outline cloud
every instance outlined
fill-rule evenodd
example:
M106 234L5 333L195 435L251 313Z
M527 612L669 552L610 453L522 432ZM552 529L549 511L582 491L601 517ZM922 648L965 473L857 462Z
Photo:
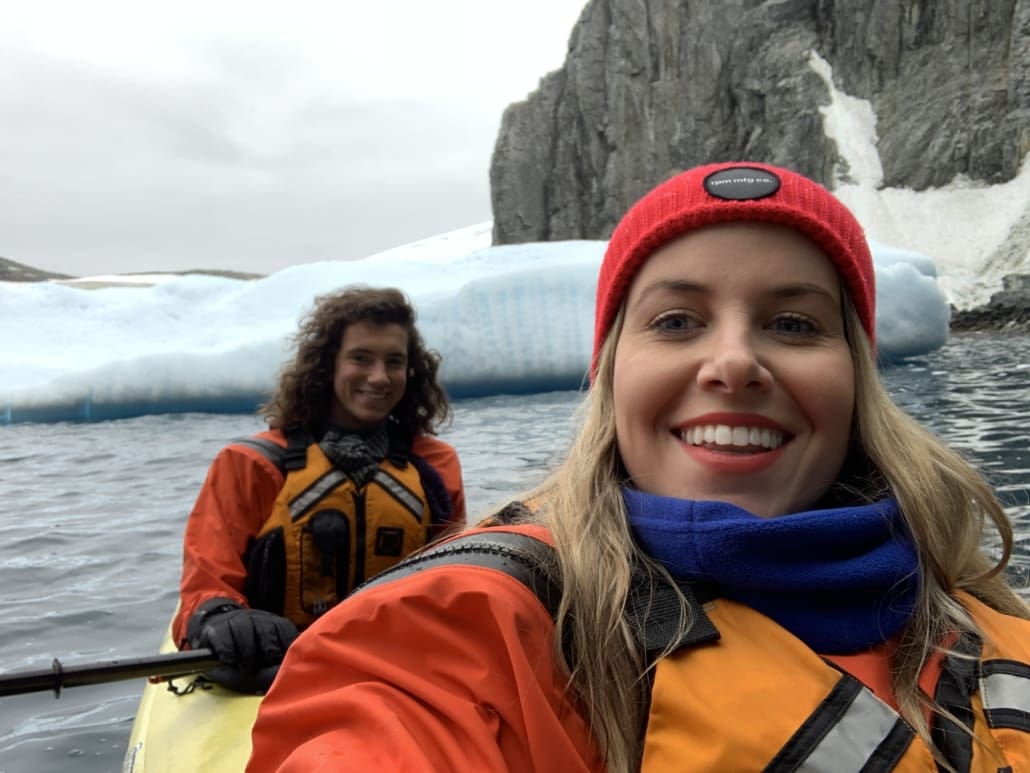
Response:
M301 261L360 257L399 244L489 219L489 161L504 106L525 96L545 73L559 66L582 0L535 0L510 8L477 0L391 0L370 4L302 2L283 13L281 4L189 1L159 6L100 0L87 6L44 0L12 11L0 35L0 209L0 254L35 267L75 274L163 270L202 267L271 271Z

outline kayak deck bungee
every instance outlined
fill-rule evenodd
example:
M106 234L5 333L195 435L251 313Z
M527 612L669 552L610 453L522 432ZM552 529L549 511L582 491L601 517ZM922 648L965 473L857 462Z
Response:
M209 682L188 689L197 675L175 677L173 684L179 694L170 690L168 682L147 683L143 691L133 726L123 766L123 773L181 773L185 771L202 771L206 773L242 773L251 752L251 731L262 697L237 693ZM176 652L169 629L159 651Z

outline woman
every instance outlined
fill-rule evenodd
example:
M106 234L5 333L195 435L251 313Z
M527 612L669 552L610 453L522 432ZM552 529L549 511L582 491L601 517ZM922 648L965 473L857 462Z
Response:
M875 360L874 271L861 225L828 191L795 173L763 164L714 164L682 173L652 190L618 223L599 273L591 383L581 429L560 469L520 507L508 507L476 531L429 551L355 594L301 638L264 703L254 730L250 771L335 769L627 771L704 770L1017 770L1030 765L1030 610L1002 578L1012 545L1012 527L988 486L965 462L891 403L878 378ZM553 544L555 553L528 550L539 569L526 573L515 536ZM979 547L989 527L1001 538L1001 558L990 560ZM504 554L505 561L473 560L478 540L483 554Z
M465 505L459 458L453 447L433 436L438 426L450 417L450 405L437 377L440 355L426 347L416 325L416 313L399 289L352 286L317 298L295 337L295 354L281 370L277 392L261 410L271 429L227 446L216 456L186 525L179 610L173 622L173 636L179 647L211 648L224 665L206 676L240 692L264 692L296 634L367 578L393 565L446 530L456 530L465 524Z

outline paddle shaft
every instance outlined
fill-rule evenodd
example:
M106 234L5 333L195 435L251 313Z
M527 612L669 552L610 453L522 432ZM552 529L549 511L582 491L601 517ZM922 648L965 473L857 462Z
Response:
M202 672L221 664L209 649L194 650L168 653L133 659L117 660L70 666L64 666L55 658L50 669L44 669L6 674L0 672L0 697L12 695L51 690L59 697L61 688L99 684L128 679L146 677L155 681Z

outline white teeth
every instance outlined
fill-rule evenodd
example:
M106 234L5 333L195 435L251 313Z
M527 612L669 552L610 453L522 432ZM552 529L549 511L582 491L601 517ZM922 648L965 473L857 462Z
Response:
M737 447L758 446L772 450L778 448L783 442L783 436L781 432L767 428L720 425L698 425L684 430L680 434L683 441L693 445L712 444L719 446Z

